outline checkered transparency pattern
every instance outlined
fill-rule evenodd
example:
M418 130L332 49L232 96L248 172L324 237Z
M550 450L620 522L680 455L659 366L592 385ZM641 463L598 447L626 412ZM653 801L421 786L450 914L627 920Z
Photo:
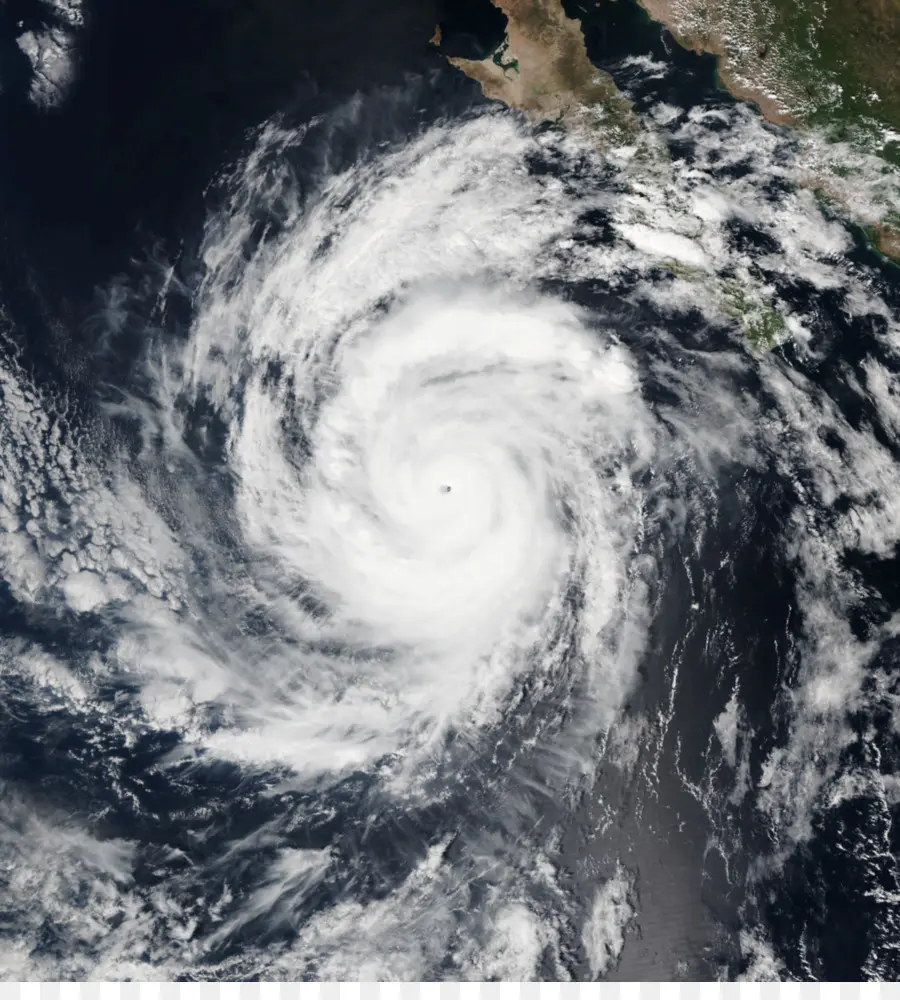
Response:
M0 1000L721 1000L895 1000L900 1000L900 984L814 983L810 984L784 983L699 984L695 983L488 984L448 983L306 983L302 984L232 983L91 983L87 984L69 983L15 984L0 984Z

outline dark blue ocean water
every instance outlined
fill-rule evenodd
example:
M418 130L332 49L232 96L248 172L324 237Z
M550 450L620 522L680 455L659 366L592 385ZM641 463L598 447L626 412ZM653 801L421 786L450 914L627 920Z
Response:
M5 75L0 103L0 296L10 333L36 383L64 390L87 424L97 419L97 405L123 387L139 391L132 369L148 327L179 337L190 322L200 228L219 191L215 179L253 142L253 129L276 112L303 123L355 94L413 82L418 98L366 123L365 135L348 131L331 153L336 164L439 118L458 116L484 101L477 87L448 66L428 40L441 22L445 54L479 56L492 50L503 33L502 18L485 2L386 5L349 0L305 10L288 3L104 3L91 3L78 45L78 71L69 97L59 110L41 111L27 102L28 70L14 42L20 24L47 17L40 3L13 2L0 9L0 53ZM785 733L782 693L795 668L790 652L797 622L794 572L772 540L780 537L798 498L772 462L724 490L701 551L666 536L655 541L666 569L640 684L629 708L637 714L672 710L656 773L655 794L605 771L569 815L559 859L570 893L586 901L616 854L637 874L640 934L630 939L613 977L651 979L741 973L740 929L751 915L770 929L775 950L790 975L855 980L885 919L871 886L895 892L892 858L871 859L869 845L885 837L896 854L896 834L884 805L860 795L816 819L814 835L771 882L748 899L741 871L725 873L706 811L685 790L683 776L701 780L710 730L738 682L753 742L749 752L751 786L760 780L763 760ZM339 898L378 899L400 884L431 845L492 823L492 779L504 769L502 738L491 762L477 761L470 779L426 809L386 804L372 775L352 775L325 795L278 790L278 776L201 758L161 768L181 740L176 733L147 731L128 742L104 714L32 713L25 690L0 707L0 785L83 818L97 835L139 844L135 885L148 891L162 883L188 907L221 880L221 856L273 823L285 845L333 849L332 875L289 921L251 920L209 956L212 962L293 939L309 914ZM621 2L568 13L582 16L588 53L645 110L661 100L683 108L734 104L716 87L715 60L683 51L634 4ZM852 319L838 290L824 291L799 278L781 277L778 295L817 314L824 354L814 363L786 345L783 358L826 388L854 424L865 422L893 449L876 413L846 389L846 369L874 356L890 367L869 319ZM0 582L0 630L77 663L111 643L108 623L100 617L24 606ZM618 331L632 353L649 361L666 348L653 334L665 316L602 283L582 279L545 288L584 306ZM866 556L856 566L864 585L853 625L859 637L900 609L897 559ZM745 872L774 846L749 797L732 811L726 832ZM873 753L900 764L900 749L886 710L854 720L861 736L844 765ZM229 881L236 895L260 882L278 844L236 848ZM898 273L860 240L847 265L865 270L894 309L900 310ZM712 330L699 312L682 317L679 351L726 351L728 332ZM164 315L148 307L169 266L187 294L172 294ZM580 240L611 240L610 220L599 212L581 220ZM766 384L749 368L739 389L766 404ZM667 68L654 79L636 71L628 56L649 56ZM885 646L874 666L893 685L897 650ZM735 223L731 239L758 251L764 235ZM569 956L572 975L586 976L585 955L573 930ZM41 946L49 956L66 947L49 919ZM666 401L668 386L648 375L643 387L650 400ZM560 803L544 802L547 830L566 814ZM616 821L597 839L601 801ZM703 579L705 599L692 608L693 580ZM691 147L672 141L670 155L691 159ZM121 686L106 693L108 705L131 697ZM674 664L690 681L670 686ZM882 975L900 972L889 954Z

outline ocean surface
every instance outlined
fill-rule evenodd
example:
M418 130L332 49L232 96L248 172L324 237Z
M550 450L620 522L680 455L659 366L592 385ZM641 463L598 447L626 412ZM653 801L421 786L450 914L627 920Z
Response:
M485 97L444 55L485 56L504 34L490 4L342 4L308 13L288 4L73 3L8 3L0 16L0 745L0 975L8 979L894 979L898 976L897 766L900 272L804 185L797 139L718 89L714 60L686 52L630 2L581 11L588 55L633 99L659 154L652 161L529 122ZM772 348L754 347L740 318L752 304L781 316L784 334ZM39 42L68 68L51 70L28 57ZM441 22L441 53L428 42Z

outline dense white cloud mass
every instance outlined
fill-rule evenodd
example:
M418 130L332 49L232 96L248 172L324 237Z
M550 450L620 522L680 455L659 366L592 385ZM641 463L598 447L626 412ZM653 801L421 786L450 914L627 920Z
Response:
M81 0L44 0L38 9L45 15L45 26L24 31L16 38L16 43L31 65L32 72L29 94L32 103L43 110L58 107L66 97L75 74L75 56L79 33L84 24L84 19Z
M566 889L557 858L561 826L545 803L568 809L607 762L652 783L680 691L693 682L677 645L659 683L666 689L656 716L636 720L627 707L676 563L686 567L683 633L689 638L713 586L691 567L727 514L722 499L765 470L794 485L798 498L776 542L796 570L796 607L804 616L779 744L769 747L754 808L779 834L773 868L801 841L852 737L845 709L866 702L862 674L880 638L857 639L847 623L854 579L840 561L845 548L886 553L900 540L899 474L890 454L899 423L886 360L897 354L897 320L864 278L847 266L847 232L784 182L791 168L785 142L742 109L730 109L729 132L711 129L712 111L684 117L668 108L663 121L697 147L692 163L658 164L652 182L623 167L614 178L591 148L490 112L432 126L332 166L333 123L265 130L208 224L187 337L150 339L142 364L142 389L106 411L140 428L141 447L126 448L106 424L79 422L7 353L0 374L6 404L0 458L0 567L11 594L24 608L52 608L61 621L100 621L105 639L71 661L22 639L4 646L5 684L26 689L47 714L64 709L130 744L168 730L180 738L152 771L181 782L197 768L235 764L262 778L268 801L292 795L323 829L353 803L360 842L314 837L294 814L271 818L222 847L214 820L203 828L202 895L174 847L138 866L139 847L18 801L0 836L16 846L17 875L0 886L4 908L27 886L39 912L61 912L66 946L57 960L32 957L39 918L20 924L8 974L153 977L185 974L400 978L527 978L608 973L627 946L627 927L642 916L634 875L625 866L580 899ZM891 438L876 439L781 356L752 353L728 300L731 283L745 276L757 308L776 308L802 357L815 357L814 317L776 290L788 271L820 290L841 289L859 316L878 317L883 360L868 360L864 387ZM729 681L709 731L707 784L687 789L709 812L727 856L728 812L749 793L751 723L740 685ZM393 810L456 809L473 810L390 878L376 866L346 875L381 822L392 846L408 834ZM315 143L324 148L308 185L295 181L291 156ZM730 237L738 222L767 237L767 254L755 257ZM744 934L747 961L778 963L760 928ZM39 824L54 831L51 862L21 834ZM595 308L574 293L583 285L610 297ZM839 454L817 432L827 426L848 444ZM236 958L228 942L265 930ZM587 231L598 213L608 221L608 240ZM290 944L268 947L265 934L291 930ZM720 171L742 159L751 167L734 181ZM228 799L237 810L249 795L250 777ZM89 883L93 905L81 915L74 904ZM254 875L238 888L229 864Z

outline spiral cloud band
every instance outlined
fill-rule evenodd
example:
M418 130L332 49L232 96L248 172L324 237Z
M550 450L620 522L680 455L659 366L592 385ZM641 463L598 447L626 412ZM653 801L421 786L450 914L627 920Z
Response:
M0 841L19 873L0 901L16 917L10 964L21 977L554 978L602 975L617 962L637 918L666 955L695 954L697 938L652 903L653 888L696 871L677 891L701 914L713 869L723 868L722 913L743 900L737 956L704 950L708 967L774 969L761 901L793 890L765 880L814 835L812 822L879 781L869 756L846 753L864 727L845 721L887 697L866 671L896 622L867 608L851 556L886 557L900 540L896 446L896 310L863 264L847 262L848 233L790 182L790 142L741 107L668 108L660 122L678 155L643 163L625 149L603 157L583 141L484 108L423 124L412 89L371 96L294 130L272 123L214 191L198 257L110 303L110 333L139 329L143 353L119 385L97 387L99 417L77 419L0 344L1 576L25 626L1 648L0 694L52 747L64 716L90 818L16 798L0 821ZM836 398L816 381L845 319L862 362ZM764 315L776 306L791 352L752 348L737 317ZM48 913L65 944L53 960L35 958ZM35 615L53 623L53 643L36 641L26 627ZM52 842L53 865L32 845Z
M586 683L606 723L629 685L620 663L605 680L595 658L618 626L632 590L625 584L643 504L631 480L654 450L637 378L624 347L603 330L588 329L577 307L524 289L515 272L565 218L534 217L534 202L561 196L559 183L523 175L479 226L497 246L460 239L460 212L484 211L483 186L491 184L498 153L481 120L467 125L470 157L443 162L445 143L460 136L435 130L395 155L388 170L380 162L330 179L320 197L303 206L236 277L230 260L251 224L253 202L236 201L210 237L213 264L204 289L205 306L183 360L168 366L182 381L164 383L173 399L209 400L228 425L225 456L233 485L233 531L248 559L258 600L279 616L264 642L244 640L240 668L213 668L242 725L219 748L286 760L301 773L361 767L393 753L408 779L449 733L473 733L496 718L521 677L534 674L549 683ZM427 242L403 207L416 201L427 196ZM497 121L513 157L523 136ZM484 281L486 250L505 274ZM353 265L361 244L375 268ZM565 601L576 591L581 606L574 616ZM489 173L475 170L479 155L490 161ZM251 162L254 182L266 173Z
M276 564L285 579L304 580L326 609L325 622L299 621L298 631L330 637L351 649L347 660L336 664L343 695L329 726L345 748L355 742L364 756L402 747L413 731L423 740L463 714L488 717L530 659L538 659L567 579L581 569L589 612L584 633L571 639L588 645L611 617L623 582L623 527L633 520L628 460L640 414L633 375L620 351L586 335L573 311L555 303L519 303L461 292L451 299L430 295L385 316L372 331L337 343L332 369L336 389L322 406L310 440L311 466L296 470L286 458L278 402L286 389L251 380L245 391L245 413L230 446L239 479L238 507L248 541ZM375 647L392 651L358 666L352 650ZM303 370L290 372L288 382L306 384Z

